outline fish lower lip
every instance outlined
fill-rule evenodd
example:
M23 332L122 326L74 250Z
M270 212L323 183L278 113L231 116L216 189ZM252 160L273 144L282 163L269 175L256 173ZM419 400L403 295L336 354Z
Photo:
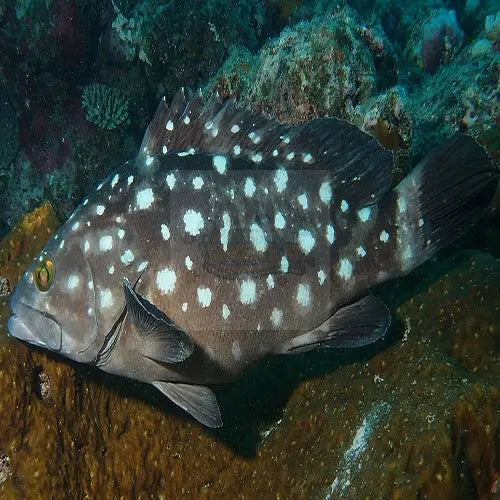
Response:
M39 339L37 339L19 317L14 314L9 317L7 325L8 330L11 336L23 341L39 346L46 347L45 343Z

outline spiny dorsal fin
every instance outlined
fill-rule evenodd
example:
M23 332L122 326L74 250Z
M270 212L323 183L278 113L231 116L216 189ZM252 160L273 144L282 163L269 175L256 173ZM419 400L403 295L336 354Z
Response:
M386 150L372 137L346 121L333 118L323 118L299 125L281 124L238 104L232 99L223 103L216 94L203 106L200 91L188 102L182 89L175 96L170 107L162 100L151 123L146 132L139 155L157 155L183 151L223 155L249 160L252 168L274 168L278 165L290 169L307 169L324 172L331 180L332 186L341 186L342 196L350 200L351 205L362 206L373 203L390 188L394 161L392 153Z

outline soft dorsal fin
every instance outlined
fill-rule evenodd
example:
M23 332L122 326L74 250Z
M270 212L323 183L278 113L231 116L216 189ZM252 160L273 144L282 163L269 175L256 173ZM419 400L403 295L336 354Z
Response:
M177 93L169 107L164 98L160 103L155 115L146 132L139 155L157 155L183 151L223 155L250 160L252 168L271 168L279 165L291 169L322 171L331 178L332 186L342 186L342 195L359 207L373 203L390 188L394 162L392 153L386 150L372 137L346 121L334 118L317 119L305 124L295 125L281 124L238 104L233 99L222 103L216 94L204 106L200 91L187 102L183 89Z
M181 330L160 311L146 299L138 294L127 280L124 280L124 289L127 311L131 316L139 334L143 339L139 347L140 352L145 356L154 360L166 363L177 363L185 361L192 353L194 349L194 345L189 337L185 332Z

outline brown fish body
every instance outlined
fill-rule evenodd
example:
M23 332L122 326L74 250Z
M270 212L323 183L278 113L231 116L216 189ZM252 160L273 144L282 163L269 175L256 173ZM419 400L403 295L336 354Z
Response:
M112 373L151 383L206 426L222 425L214 394L203 385L230 381L265 355L301 353L319 347L358 347L382 337L391 323L388 310L379 299L361 294L379 282L407 273L474 224L484 210L499 174L482 148L469 136L457 136L430 154L395 189L391 189L392 155L359 129L340 120L325 119L298 126L280 125L231 102L224 104L215 99L204 107L199 95L187 102L181 92L169 108L162 102L144 138L139 155L100 184L72 215L26 274L12 299L11 334Z

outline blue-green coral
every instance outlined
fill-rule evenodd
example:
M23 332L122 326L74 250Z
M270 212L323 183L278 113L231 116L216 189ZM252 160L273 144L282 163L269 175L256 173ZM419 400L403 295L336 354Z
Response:
M91 84L86 86L83 92L82 101L83 106L86 110L86 117L88 121L103 129L112 130L128 122L128 100L126 96L120 89L102 84Z

